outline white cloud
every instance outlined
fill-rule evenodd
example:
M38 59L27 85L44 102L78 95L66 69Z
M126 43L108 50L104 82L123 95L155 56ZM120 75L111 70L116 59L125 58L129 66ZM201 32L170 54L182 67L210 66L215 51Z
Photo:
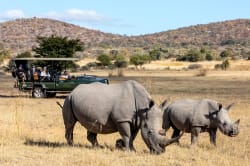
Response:
M97 13L96 11L92 10L88 10L72 9L68 9L61 13L59 13L55 11L51 11L41 15L41 17L44 17L53 19L57 19L61 20L77 22L81 21L87 23L107 23L111 21L112 20L102 15Z
M20 18L24 18L25 16L24 12L22 10L18 9L11 9L13 10L9 10L3 13L0 13L0 19L5 20Z
M26 15L23 11L19 9L15 9L9 10L3 13L0 13L0 22L1 20L3 21L20 18L34 17L47 18L60 20L70 22L81 22L81 24L96 25L96 24L109 25L113 25L115 21L101 14L100 14L93 10L83 10L74 8L72 9L68 9L63 12L51 11L44 13L36 13L33 15Z
M96 22L101 22L108 21L109 19L99 14L95 11L91 10L85 10L73 9L69 9L65 11L65 15L67 19L69 19L77 21L81 21Z

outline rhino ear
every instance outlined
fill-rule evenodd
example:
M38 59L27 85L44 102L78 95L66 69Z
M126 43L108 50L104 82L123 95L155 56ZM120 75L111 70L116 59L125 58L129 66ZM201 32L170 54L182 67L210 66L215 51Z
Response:
M213 118L217 118L216 117L219 111L215 111L211 113L208 114L210 115L205 115L205 117L209 119Z
M161 111L162 110L165 110L167 108L168 104L167 100L164 100L160 106Z
M149 107L150 108L154 106L155 102L152 100L150 100Z
M227 112L228 111L231 109L234 104L235 103L232 103L230 104L226 107Z
M222 104L221 103L217 103L218 105L219 110L218 108L219 112L222 108Z

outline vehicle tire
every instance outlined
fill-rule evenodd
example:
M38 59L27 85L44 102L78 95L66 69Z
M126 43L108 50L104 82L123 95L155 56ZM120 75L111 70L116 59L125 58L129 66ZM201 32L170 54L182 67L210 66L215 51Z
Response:
M52 98L56 96L56 93L54 92L48 92L47 91L46 96Z
M32 93L32 97L37 98L44 98L45 96L45 94L43 90L42 91L42 87L36 86L35 88L34 86Z

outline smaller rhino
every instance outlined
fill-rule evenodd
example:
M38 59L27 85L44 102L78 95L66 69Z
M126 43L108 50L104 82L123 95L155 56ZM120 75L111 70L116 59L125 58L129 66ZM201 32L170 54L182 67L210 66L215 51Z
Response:
M225 135L232 137L239 135L239 127L240 119L233 123L228 114L228 110L229 111L233 104L231 104L224 109L221 104L215 101L207 99L197 100L185 99L181 99L183 100L178 100L170 104L164 109L163 120L163 129L168 130L171 126L174 130L172 136L173 138L179 135L181 130L191 134L191 145L196 144L200 132L208 132L210 137L210 143L216 145L216 133L218 128Z

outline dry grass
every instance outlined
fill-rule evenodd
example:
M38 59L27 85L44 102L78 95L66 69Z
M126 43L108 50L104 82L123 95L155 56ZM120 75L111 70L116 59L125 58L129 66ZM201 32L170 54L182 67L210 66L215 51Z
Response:
M134 79L140 82L146 87L158 104L167 99L171 101L180 98L211 98L219 101L226 105L235 102L235 106L230 114L233 120L240 118L241 122L240 126L241 132L237 137L231 138L218 133L217 147L210 145L208 135L204 132L199 139L198 147L190 148L190 135L186 133L180 141L181 146L171 145L166 148L166 152L160 155L151 155L141 138L139 133L135 141L136 153L120 151L114 148L115 140L119 138L119 134L102 135L98 135L99 142L105 147L93 149L86 138L86 130L77 123L74 134L75 147L68 147L64 138L64 127L61 112L55 101L63 102L63 98L43 99L34 99L27 97L27 94L20 93L12 89L12 79L6 76L0 76L0 81L8 81L0 83L0 165L96 165L113 166L122 165L226 165L237 165L241 166L250 164L250 140L249 136L250 124L250 118L249 114L250 104L250 72L244 72L230 71L226 72L220 71L209 71L206 77L194 77L194 72L186 71L143 71L139 72L125 71L126 77L113 77L109 79L111 83L118 82L129 79ZM107 73L102 72L92 73L95 74L106 75ZM166 135L171 136L171 130Z

